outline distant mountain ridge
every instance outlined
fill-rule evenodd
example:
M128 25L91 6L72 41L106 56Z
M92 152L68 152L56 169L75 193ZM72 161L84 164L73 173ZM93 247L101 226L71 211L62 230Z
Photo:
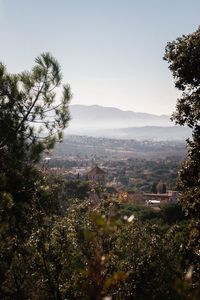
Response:
M97 105L88 106L84 105L70 105L70 111L72 119L66 131L66 134L84 135L96 137L102 137L126 139L161 141L173 141L177 140L182 141L188 138L191 134L191 130L186 127L175 126L170 120L170 116L164 115L157 115L139 112L125 111L112 107L105 107Z
M70 105L70 111L72 119L70 123L70 128L76 129L80 128L91 129L89 128L98 129L103 129L103 128L107 129L122 128L130 127L153 126L171 126L173 125L171 121L169 116L165 115L157 115L139 112L128 111L124 111L120 109L113 107L106 107L98 105L93 105L89 106L83 105Z

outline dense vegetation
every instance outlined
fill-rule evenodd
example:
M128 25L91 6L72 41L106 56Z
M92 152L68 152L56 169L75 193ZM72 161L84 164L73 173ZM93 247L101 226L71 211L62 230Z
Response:
M199 77L200 29L193 34L182 38L166 46L166 56L177 81L176 85L184 91L183 98L179 100L175 117L178 123L187 124L193 128L193 138L188 143L189 152L180 174L180 187L182 191L180 205L163 207L159 213L119 203L118 199L107 199L95 204L87 201L87 186L81 185L80 181L68 182L37 169L35 165L43 152L49 150L56 140L61 140L61 132L69 120L68 103L71 97L69 86L63 86L63 96L56 100L56 89L61 85L61 76L58 62L49 54L44 54L36 60L36 65L32 71L16 75L9 75L2 64L0 70L0 274L0 299L12 299L119 299L200 299L199 240L199 176L200 172L199 155ZM32 126L33 122L42 126ZM52 121L48 118L53 115Z
M144 191L148 192L152 191L152 186L162 180L167 186L167 190L176 190L177 186L177 176L181 161L180 157L168 157L165 159L150 160L142 159L131 159L120 161L108 162L104 164L109 171L109 167L115 171L113 175L111 171L109 175L110 181L114 178L123 185L124 189L129 190L140 191Z

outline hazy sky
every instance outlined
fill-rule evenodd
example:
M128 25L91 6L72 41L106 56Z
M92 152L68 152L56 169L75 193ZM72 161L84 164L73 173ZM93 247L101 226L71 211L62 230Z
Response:
M18 72L32 67L34 58L42 52L49 51L54 55L61 64L64 80L70 83L74 96L71 104L97 104L107 106L113 106L127 110L139 111L160 114L169 114L173 111L178 93L174 88L173 79L168 69L167 63L162 60L166 43L181 35L193 32L200 24L200 0L195 0L116 0L27 0L0 0L0 60L4 62L10 72Z

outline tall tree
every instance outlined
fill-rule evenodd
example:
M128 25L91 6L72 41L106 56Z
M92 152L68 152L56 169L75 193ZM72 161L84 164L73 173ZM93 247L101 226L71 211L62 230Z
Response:
M169 64L169 69L171 70L175 80L175 85L178 89L183 91L182 97L177 100L176 110L172 117L175 120L177 124L189 126L193 131L192 139L188 140L188 155L180 173L180 186L184 192L183 194L182 203L187 212L194 217L199 217L200 205L200 137L200 27L196 32L180 38L167 44L164 58Z
M200 281L200 266L199 262L200 246L199 239L200 241L200 26L195 32L186 36L185 35L167 44L164 58L169 64L169 68L171 71L175 80L175 86L182 91L182 96L177 101L176 110L172 117L176 122L177 124L189 126L192 130L192 138L187 140L188 146L188 155L181 168L179 176L179 187L182 192L182 196L180 197L180 201L187 215L191 216L192 222L190 247L190 258L195 268L194 275L197 279L196 282Z
M54 206L55 211L57 195L53 195L54 191L53 183L50 189L46 179L34 166L34 162L38 161L44 150L53 147L54 143L62 139L62 131L67 125L70 118L69 114L68 105L71 98L71 94L69 85L61 85L62 77L59 64L50 53L45 53L35 59L35 65L30 72L26 71L19 74L9 74L2 62L0 65L0 258L0 275L1 279L0 290L0 298L10 292L4 289L8 282L14 277L14 281L18 282L18 276L20 263L17 265L18 258L23 256L25 246L25 242L33 231L43 224L46 216ZM14 293L18 299L24 299L21 293L21 286L17 283L17 289ZM9 296L3 299L14 299Z
M26 71L19 74L9 74L2 62L0 65L0 198L4 199L6 197L6 204L9 197L12 208L17 211L16 215L24 216L22 206L28 200L30 204L33 195L36 191L38 172L32 168L32 163L39 160L40 156L44 150L53 147L54 143L62 139L62 131L67 125L70 118L69 114L68 105L71 98L71 94L69 85L61 85L62 77L59 64L50 53L44 53L35 60L35 65L30 72Z

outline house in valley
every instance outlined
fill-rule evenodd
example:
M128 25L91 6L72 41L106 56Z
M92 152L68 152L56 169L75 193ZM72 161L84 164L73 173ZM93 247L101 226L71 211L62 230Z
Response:
M100 168L97 165L91 169L87 174L87 176L88 180L97 182L98 183L102 185L105 185L106 181L106 172Z

